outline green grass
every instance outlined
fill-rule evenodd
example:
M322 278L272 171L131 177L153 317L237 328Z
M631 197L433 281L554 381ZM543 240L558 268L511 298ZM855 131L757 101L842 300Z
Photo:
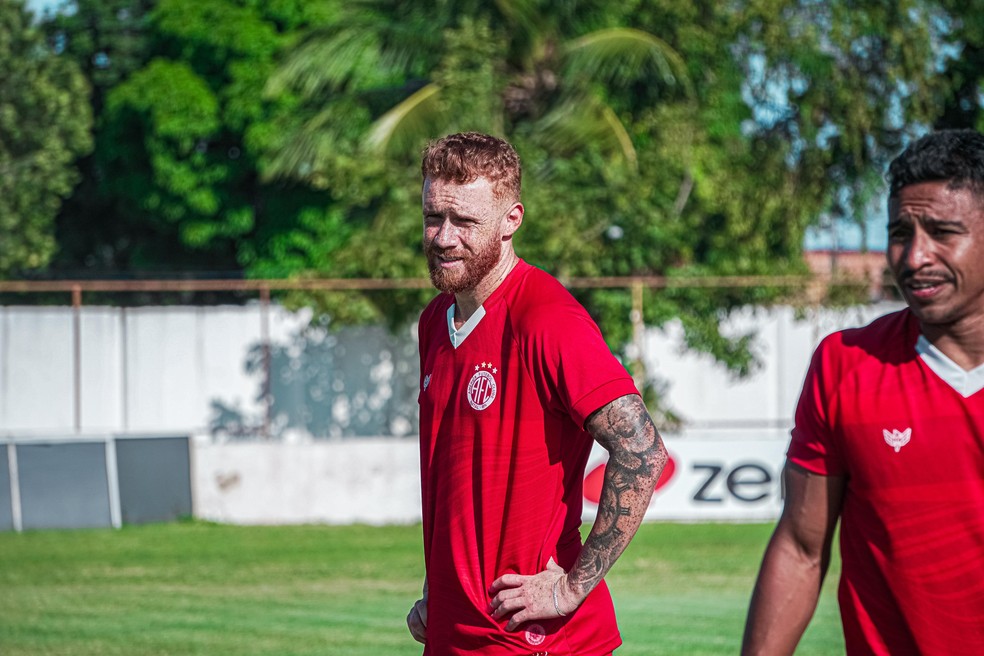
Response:
M7 656L295 655L334 654L349 656L412 655L421 653L406 631L404 617L419 593L422 574L420 528L352 526L235 527L194 522L107 530L0 533L0 654ZM645 523L630 548L609 575L624 641L616 656L651 654L737 654L750 591L771 525ZM816 616L798 654L844 653L833 590L838 572L835 562Z

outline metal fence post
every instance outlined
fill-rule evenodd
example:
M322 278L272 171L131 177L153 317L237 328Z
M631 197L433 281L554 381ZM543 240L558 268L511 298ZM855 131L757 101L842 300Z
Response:
M632 327L634 354L632 375L637 389L642 393L646 378L645 372L643 343L645 335L645 326L643 318L643 307L644 287L642 281L634 280L631 284L632 308L630 316Z
M260 299L261 333L263 368L262 396L264 408L263 427L263 438L270 438L272 408L271 385L271 358L270 335L270 286L261 286L259 290Z
M74 410L74 427L75 433L81 433L81 316L82 290L80 285L76 284L72 286L73 330L73 388Z

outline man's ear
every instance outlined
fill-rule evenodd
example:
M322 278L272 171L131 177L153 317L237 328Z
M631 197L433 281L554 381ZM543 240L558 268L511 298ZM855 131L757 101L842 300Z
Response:
M525 211L523 204L516 201L502 219L503 223L503 239L509 239L518 230L522 223Z

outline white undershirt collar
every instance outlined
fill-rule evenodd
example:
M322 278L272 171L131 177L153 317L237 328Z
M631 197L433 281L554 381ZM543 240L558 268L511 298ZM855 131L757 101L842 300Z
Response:
M969 371L963 369L936 347L924 336L920 334L915 347L920 357L933 372L965 398L969 397L984 388L984 364L980 365Z
M450 339L452 344L455 349L467 338L485 315L484 305L479 306L477 309L459 329L456 329L454 318L456 305L453 302L448 309L447 314L447 319Z

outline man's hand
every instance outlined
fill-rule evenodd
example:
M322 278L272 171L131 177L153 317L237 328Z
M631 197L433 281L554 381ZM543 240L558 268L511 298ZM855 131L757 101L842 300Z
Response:
M425 584L423 597L416 602L407 616L407 624L411 634L415 640L426 645L427 609L427 589Z
M492 618L499 619L511 614L505 630L514 631L524 622L538 619L551 619L572 613L583 600L572 599L572 593L566 582L567 577L565 571L550 557L546 569L534 575L506 574L492 582L490 593L494 595L490 605Z

